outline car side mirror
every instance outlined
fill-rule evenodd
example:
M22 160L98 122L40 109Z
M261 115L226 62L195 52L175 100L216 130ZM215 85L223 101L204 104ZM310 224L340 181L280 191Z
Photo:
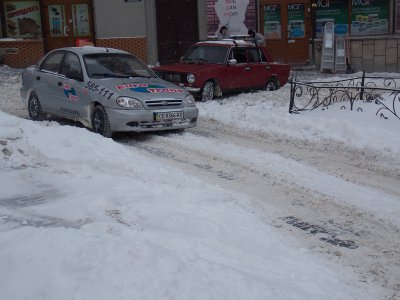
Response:
M228 65L237 64L237 60L235 59L232 59L228 60Z
M81 73L76 71L70 71L65 74L65 75L67 78L79 81L83 81L83 77Z

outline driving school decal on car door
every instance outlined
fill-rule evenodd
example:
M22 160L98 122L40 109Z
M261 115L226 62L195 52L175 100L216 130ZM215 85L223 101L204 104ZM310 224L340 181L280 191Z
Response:
M77 102L79 101L79 97L76 95L76 91L75 90L70 84L65 83L62 85L64 92L65 96L67 96L69 100L74 101L72 102Z
M169 88L165 88L167 87L157 85L139 84L133 83L135 84L125 84L114 86L118 90L129 89L135 92L146 93L182 93L185 91L181 89Z

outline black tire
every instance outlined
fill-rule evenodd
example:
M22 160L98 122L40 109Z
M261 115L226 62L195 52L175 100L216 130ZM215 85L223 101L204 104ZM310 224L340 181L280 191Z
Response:
M265 86L265 90L268 91L272 91L277 90L279 89L279 85L277 81L274 79L271 79L267 80L267 82Z
M204 85L203 89L202 90L201 98L202 102L207 102L205 101L213 100L214 98L214 94L215 86L214 82L210 81L207 81Z
M29 99L28 102L28 111L30 119L34 120L35 121L39 121L44 119L44 115L42 109L39 99L35 94L32 94Z
M112 132L110 127L110 123L108 117L108 116L105 110L102 106L99 105L94 108L92 115L92 127L94 132L99 134L105 137L112 137Z

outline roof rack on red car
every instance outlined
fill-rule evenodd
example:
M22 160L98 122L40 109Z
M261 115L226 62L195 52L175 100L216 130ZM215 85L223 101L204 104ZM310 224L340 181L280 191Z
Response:
M223 44L233 44L236 46L244 45L249 46L249 45L253 46L255 45L253 42L244 40L234 39L224 39L220 40L203 40L198 42L208 43Z

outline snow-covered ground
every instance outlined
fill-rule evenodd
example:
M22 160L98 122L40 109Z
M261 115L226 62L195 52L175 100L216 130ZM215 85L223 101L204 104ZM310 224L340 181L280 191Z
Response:
M20 70L0 66L0 299L286 299L390 299L395 299L399 293L357 273L349 266L339 264L302 246L294 237L280 231L254 211L253 204L246 193L228 189L170 165L165 165L138 147L101 137L83 128L61 125L54 121L31 122L19 98ZM365 152L397 173L400 183L400 120L392 117L386 120L375 116L376 109L363 105L363 112L343 110L337 107L294 115L287 114L290 88L286 86L278 91L242 94L206 103L199 103L200 117L218 122L241 134L248 131L299 140L316 145L328 142L333 147ZM232 147L226 143L216 144L190 131L180 134L154 137L154 143L167 139L169 144L190 144L200 151L204 148L210 153L223 153L227 159L248 161L254 169L261 168L269 173L357 208L399 229L400 199L398 194L358 185L316 170L300 161L286 159L278 154L261 152L243 147Z

